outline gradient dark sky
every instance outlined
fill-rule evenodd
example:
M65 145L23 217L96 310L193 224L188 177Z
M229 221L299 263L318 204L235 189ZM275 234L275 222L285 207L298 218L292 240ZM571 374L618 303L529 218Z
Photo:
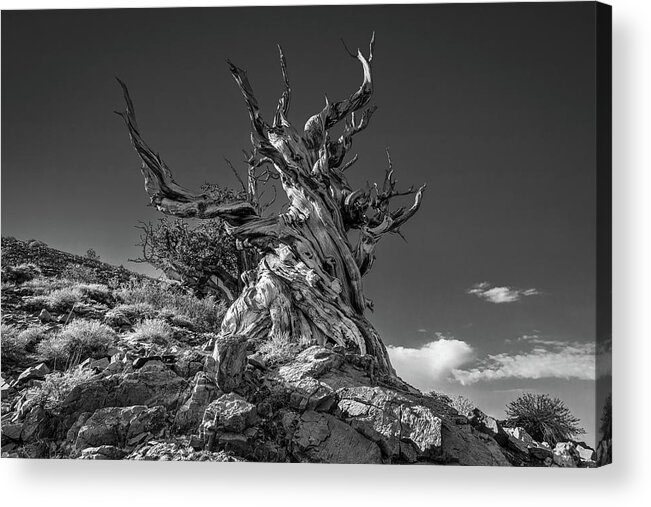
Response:
M535 332L559 340L589 342L595 337L595 110L594 7L593 3L402 6L246 8L2 12L2 235L41 239L53 247L82 254L92 246L105 261L139 270L127 260L138 255L136 222L160 216L147 203L137 160L120 119L111 112L123 107L115 75L128 83L145 137L161 153L182 184L195 189L204 181L236 183L222 159L241 160L241 148L248 148L249 123L242 98L226 68L225 56L246 69L264 111L270 117L283 87L275 45L282 43L294 92L290 119L299 125L322 107L324 92L332 99L344 98L358 86L362 74L357 62L346 55L339 39L365 49L373 29L377 35L374 68L376 114L369 128L355 139L354 151L361 159L350 172L354 184L381 178L386 165L384 147L389 145L399 180L405 184L429 184L420 213L403 228L408 244L396 237L384 239L365 288L377 307L372 318L387 344L418 347L440 332L471 344L479 357L509 350L504 341ZM465 293L470 286L483 281L523 288L536 288L544 294L510 304L491 304ZM551 380L538 382L532 389L563 394L586 424L594 409L584 398L595 382ZM493 394L529 386L523 380L473 387L475 398L496 396L495 408L514 396Z

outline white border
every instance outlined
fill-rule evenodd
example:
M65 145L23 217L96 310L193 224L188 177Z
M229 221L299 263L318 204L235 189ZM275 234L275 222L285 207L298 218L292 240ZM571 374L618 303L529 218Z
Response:
M614 87L613 128L614 138L613 233L614 285L614 465L596 470L466 468L423 466L400 467L386 466L284 465L185 463L103 462L0 460L1 494L3 505L186 505L201 502L217 505L368 505L410 505L412 501L428 505L452 502L456 505L555 505L641 505L651 497L649 427L648 363L651 355L648 325L651 254L650 241L651 192L650 127L651 2L647 0L612 0L613 9ZM1 9L241 5L297 5L305 2L269 2L71 1L0 1ZM350 3L330 1L324 4Z

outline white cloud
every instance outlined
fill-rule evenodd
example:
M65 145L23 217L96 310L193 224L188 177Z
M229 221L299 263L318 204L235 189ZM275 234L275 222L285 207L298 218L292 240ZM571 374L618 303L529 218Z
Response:
M387 347L391 361L399 376L409 383L422 390L429 390L433 389L442 382L450 378L451 372L469 362L473 357L473 349L469 344L461 340L445 338L438 334L439 340L429 342L419 348L413 348L394 346Z
M537 335L526 335L517 340L532 345L532 349L526 352L491 354L485 359L480 361L476 367L469 369L455 369L452 373L453 377L463 385L468 385L483 381L489 381L512 378L521 379L530 379L553 378L593 380L597 377L597 365L599 365L599 376L610 373L610 351L598 351L595 343L564 342L559 340L545 339Z
M541 292L534 288L526 289L519 289L507 286L494 286L488 282L482 282L474 285L466 291L469 294L475 295L480 298L495 304L516 302L523 297L525 297L542 294Z

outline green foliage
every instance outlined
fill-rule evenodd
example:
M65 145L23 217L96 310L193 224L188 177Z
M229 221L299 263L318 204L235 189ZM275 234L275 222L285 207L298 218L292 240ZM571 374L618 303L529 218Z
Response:
M260 346L258 350L259 352L268 364L281 364L289 362L295 357L299 350L298 345L292 340L288 333L282 333L271 337Z
M42 359L54 363L55 367L66 368L79 363L87 358L100 358L106 356L110 347L114 343L116 336L115 332L109 327L99 322L79 319L72 322L58 332L39 343L37 347L37 352Z
M127 286L117 291L118 298L127 304L147 304L159 312L168 311L174 314L183 316L190 320L198 330L210 332L219 330L225 311L225 307L223 303L212 296L200 299L179 287L148 280L138 281L134 280Z
M612 439L612 393L610 393L606 399L602 410L602 414L600 422L600 431L602 439Z
M547 394L537 394L525 393L508 404L506 410L507 418L507 425L515 427L522 427L536 440L540 442L545 441L554 446L557 442L567 441L586 432L578 425L579 419L573 416L569 410L559 398L553 398Z

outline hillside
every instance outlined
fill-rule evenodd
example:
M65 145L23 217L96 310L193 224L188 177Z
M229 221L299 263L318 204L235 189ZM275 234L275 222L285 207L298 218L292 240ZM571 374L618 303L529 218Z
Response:
M42 244L2 238L2 457L50 458L365 463L417 463L506 466L594 466L592 449L567 441L554 448L535 442L521 428L507 428L475 407L459 413L445 395L424 395L398 378L379 375L373 359L339 347L292 343L285 335L258 342L242 337L220 338L218 334L225 307L212 298L197 299L177 285L151 279L93 260L54 250Z

